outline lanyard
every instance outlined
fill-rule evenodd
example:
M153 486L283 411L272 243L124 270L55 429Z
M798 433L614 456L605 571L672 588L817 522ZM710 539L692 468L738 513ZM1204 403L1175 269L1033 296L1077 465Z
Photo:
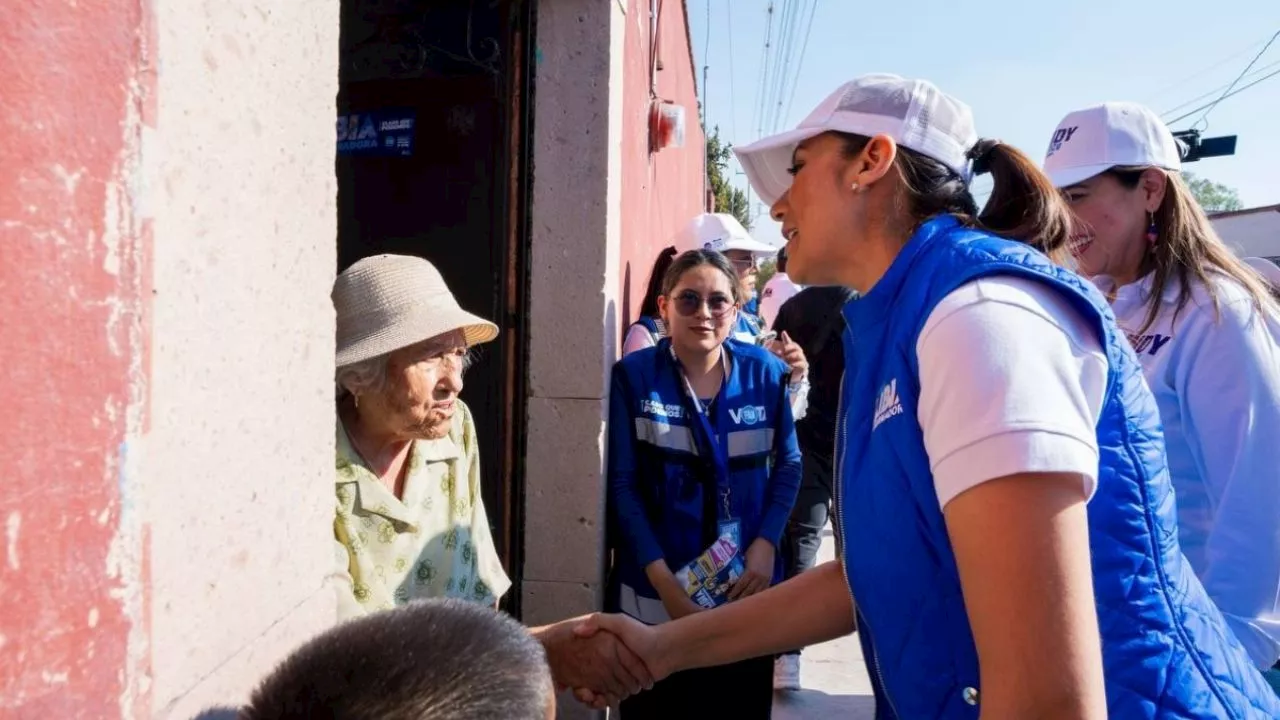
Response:
M723 379L716 397L712 402L711 413L715 414L714 422L693 389L672 347L670 351L677 372L682 382L688 402L686 406L690 410L694 420L692 424L700 451L707 455L711 463L725 520L732 517L730 500L731 488L728 458L727 438L724 434L716 432L716 428L727 427L728 416L724 393L729 381L729 371L726 356L727 350L721 346L721 362L723 370Z

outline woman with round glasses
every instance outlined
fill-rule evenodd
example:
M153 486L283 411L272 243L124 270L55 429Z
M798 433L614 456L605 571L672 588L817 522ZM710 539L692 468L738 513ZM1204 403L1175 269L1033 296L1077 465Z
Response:
M741 311L742 287L731 263L717 251L698 249L679 255L666 273L658 305L667 333L656 345L629 354L613 367L609 423L609 498L617 551L610 593L617 610L653 626L758 593L780 579L782 567L777 547L798 490L801 466L788 392L788 367L768 350L729 338ZM623 718L705 715L709 717L768 718L772 702L773 659L767 657L679 673L623 703Z

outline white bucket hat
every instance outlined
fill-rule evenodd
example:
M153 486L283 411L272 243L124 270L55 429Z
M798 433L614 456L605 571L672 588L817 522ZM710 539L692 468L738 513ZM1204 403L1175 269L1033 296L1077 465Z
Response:
M384 254L363 259L346 269L335 281L331 296L337 314L336 365L341 367L380 356L459 329L464 332L466 344L471 346L493 340L499 333L496 325L461 309L439 272L430 262L418 257Z
M777 252L778 248L763 242L755 240L734 216L721 213L705 213L694 217L680 230L673 243L679 253L697 249L711 250L722 253L731 250L741 250L759 254L772 254Z
M793 130L766 138L734 150L752 186L763 202L770 206L790 188L792 179L789 173L795 149L801 142L831 131L870 137L881 134L891 137L899 145L941 162L967 181L971 178L971 166L966 154L977 142L971 108L926 81L906 79L893 74L873 74L857 78L843 85L830 95Z
M1130 102L1108 102L1069 113L1057 126L1049 144L1044 163L1044 170L1056 187L1063 188L1082 182L1115 167L1157 167L1172 171L1181 170L1181 158L1178 144L1168 128L1153 111L1142 105Z

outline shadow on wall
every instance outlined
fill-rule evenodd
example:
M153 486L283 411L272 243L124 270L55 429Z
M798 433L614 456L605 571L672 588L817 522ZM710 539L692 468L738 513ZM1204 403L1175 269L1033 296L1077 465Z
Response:
M611 370L614 363L621 358L621 344L616 339L621 337L621 330L617 310L617 306L615 300L609 300L606 310L604 334L605 338L615 339L611 341L605 357L609 360L607 369ZM606 391L609 376L606 372Z
M223 707L207 709L196 716L191 720L237 720L240 712L236 709Z
M627 261L624 266L624 274L622 292L621 296L623 305L620 327L620 343L625 339L625 334L630 325L632 317L631 298L632 274L632 265L630 261Z

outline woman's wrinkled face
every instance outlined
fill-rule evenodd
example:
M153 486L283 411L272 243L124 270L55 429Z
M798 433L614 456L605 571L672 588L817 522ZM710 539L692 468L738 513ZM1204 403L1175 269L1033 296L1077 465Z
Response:
M1145 182L1130 189L1111 173L1103 173L1085 181L1065 188L1062 192L1076 221L1071 248L1081 274L1087 276L1108 275L1126 283L1136 279L1149 247L1146 234L1150 221L1149 212L1159 206L1158 200L1152 206L1152 196Z
M729 250L723 253L735 268L744 296L749 297L756 289L758 270L758 264L754 255L750 251L740 250Z
M459 393L463 386L462 374L467 364L468 354L464 332L457 330L396 351L389 355L386 386L378 398L361 398L360 411L366 411L380 423L403 436L418 439L436 439L448 436Z
M712 265L701 265L690 269L683 274L670 293L659 298L659 307L673 344L679 348L694 352L710 352L724 342L736 321L736 308L730 277Z
M789 171L793 177L792 186L771 207L771 215L782 224L782 233L787 242L788 276L798 284L839 284L839 279L833 272L849 249L849 236L851 229L851 205L855 196L846 180L850 163L844 152L844 140L833 134L824 134L800 143L793 155L793 164Z

